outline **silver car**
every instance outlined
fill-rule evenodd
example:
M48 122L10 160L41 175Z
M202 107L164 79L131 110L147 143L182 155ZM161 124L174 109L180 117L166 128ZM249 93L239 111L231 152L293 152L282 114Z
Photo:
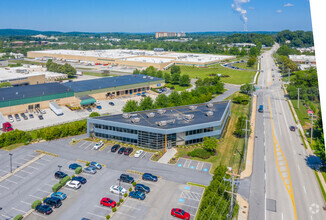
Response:
M83 172L91 174L95 174L97 172L95 168L91 167L85 167L83 170Z

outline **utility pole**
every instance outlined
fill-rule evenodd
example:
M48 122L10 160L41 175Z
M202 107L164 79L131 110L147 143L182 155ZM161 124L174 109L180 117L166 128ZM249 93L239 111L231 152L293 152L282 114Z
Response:
M311 145L313 142L312 143L313 139L313 123L314 123L313 119L314 115L312 113L311 115Z
M10 159L10 168L12 174L12 158L13 154L11 153L9 153Z
M299 95L300 97L300 91L299 93L300 89L301 88L297 88L298 92L298 102L297 106L298 106L297 108L299 109L299 105L300 100Z
M228 216L230 220L232 218L233 208L234 193L234 170L232 173L232 184L231 182L232 186L231 200L230 209L229 216Z

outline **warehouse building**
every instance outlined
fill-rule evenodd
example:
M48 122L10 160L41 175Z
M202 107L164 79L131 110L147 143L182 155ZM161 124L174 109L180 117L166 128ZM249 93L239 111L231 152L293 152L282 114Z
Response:
M137 145L139 146L157 149L173 147L179 145L187 145L202 142L204 137L212 137L221 138L231 112L231 101L226 101L222 102L217 102L175 107L162 109L114 115L91 118L87 119L87 132L88 136L94 136L98 138L110 139Z

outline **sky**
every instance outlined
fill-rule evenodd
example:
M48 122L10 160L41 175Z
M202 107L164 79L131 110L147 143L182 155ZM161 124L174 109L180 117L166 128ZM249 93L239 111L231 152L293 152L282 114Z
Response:
M180 32L232 31L279 31L287 29L294 30L312 30L309 0L51 0L2 0L0 10L0 29L28 29L44 31L58 31L69 32L73 31L94 32L135 32L139 33L163 31Z

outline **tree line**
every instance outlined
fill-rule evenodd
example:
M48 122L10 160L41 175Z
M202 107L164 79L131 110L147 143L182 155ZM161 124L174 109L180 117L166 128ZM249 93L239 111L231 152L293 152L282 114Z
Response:
M67 74L69 76L67 77L72 77L76 75L77 72L75 68L70 65L71 64L66 63L63 65L55 63L51 59L47 61L46 66L47 70L51 72L55 72Z
M299 48L308 47L314 46L313 34L312 31L295 31L285 30L280 32L279 32L276 37L276 42L280 43L282 45L286 44L291 47L295 47ZM285 43L288 41L290 41L289 43Z

